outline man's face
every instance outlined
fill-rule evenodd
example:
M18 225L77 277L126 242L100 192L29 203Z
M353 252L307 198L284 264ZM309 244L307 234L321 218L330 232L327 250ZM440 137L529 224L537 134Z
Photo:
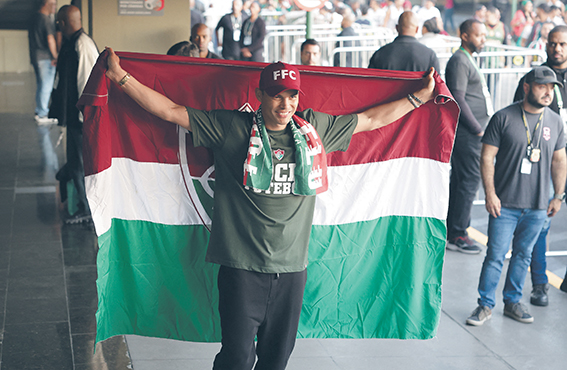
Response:
M234 2L233 0L232 8L234 13L237 14L241 12L243 7L243 4L241 0L235 0Z
M480 23L474 23L469 33L462 35L463 40L468 48L473 52L479 52L483 48L486 41L486 33L487 33L485 25Z
M487 12L487 8L483 6L478 10L477 10L475 14L478 20L484 21L486 18Z
M252 3L252 5L250 7L251 16L256 17L258 16L261 10L260 6L256 3Z
M199 27L193 35L192 34L191 41L194 43L199 47L200 52L204 52L208 50L208 46L211 39L209 28L204 25L200 27Z
M266 128L275 131L284 129L291 120L297 109L299 101L299 92L296 90L286 90L272 97L265 92L257 88L256 92L256 96L261 103L263 116L266 124Z
M499 22L500 18L500 12L496 9L493 11L488 11L486 14L486 21L489 25L493 26L497 24Z
M543 40L547 40L549 33L554 27L554 25L550 23L545 23L542 27L540 31L540 35ZM547 45L546 46L547 48Z
M308 45L305 45L302 52L301 53L301 64L304 65L320 65L320 47L317 45L306 44Z
M528 85L527 89L529 90L526 96L527 102L534 107L538 109L549 106L553 100L554 92L554 83L542 84L535 83L527 84Z
M567 68L567 33L561 32L557 32L549 35L548 40L546 47L546 51L548 58L547 62L551 67Z
M57 10L57 1L55 0L48 0L46 4L47 5L50 12L50 14L55 14Z

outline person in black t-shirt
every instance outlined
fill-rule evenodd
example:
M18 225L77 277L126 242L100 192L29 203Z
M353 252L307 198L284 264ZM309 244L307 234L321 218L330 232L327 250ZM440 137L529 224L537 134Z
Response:
M548 41L546 45L547 61L541 65L550 67L557 77L557 80L563 83L562 87L557 86L554 96L549 108L561 116L564 123L567 121L567 88L566 83L567 61L567 26L557 26L551 30L548 36ZM548 292L548 278L546 272L547 265L546 261L547 241L547 237L550 227L551 220L549 217L543 228L533 249L530 270L532 282L532 291L530 299L531 303L538 306L547 306L549 303ZM523 85L526 77L524 76L520 81L514 97L514 101L521 101L524 97ZM565 278L567 281L567 272Z
M222 55L224 59L237 60L240 58L240 47L239 42L243 23L247 16L241 12L243 7L242 0L234 0L232 4L232 13L224 15L219 21L215 29L219 46L222 46ZM219 30L223 30L222 44L219 37Z
M525 96L522 102L516 102L493 115L482 139L481 171L486 197L485 205L489 215L487 253L482 267L478 288L479 295L478 306L465 323L478 327L491 317L495 303L495 295L505 258L512 242L512 253L503 291L504 315L523 323L530 323L534 321L526 306L520 302L523 288L534 245L548 216L552 217L558 212L565 197L565 185L567 169L563 123L560 116L548 108L552 100L554 85L563 86L549 67L539 66L528 72L523 87ZM555 194L549 202L550 178Z

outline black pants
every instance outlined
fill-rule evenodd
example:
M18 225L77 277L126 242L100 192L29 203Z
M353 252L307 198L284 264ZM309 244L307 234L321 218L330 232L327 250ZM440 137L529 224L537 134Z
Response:
M480 163L481 137L469 135L457 135L451 159L451 174L450 183L449 206L447 220L447 236L448 240L467 235L466 229L470 226L472 203L479 188L481 176L480 173Z
M77 191L78 203L78 207L79 211L90 212L86 195L85 182L84 178L85 178L82 152L83 136L82 127L67 126L67 162L59 171L56 177L60 182L60 188L62 192L61 200L64 201L66 198L66 183L72 180Z
M252 370L257 354L258 360L254 369L259 370L284 370L295 344L306 279L306 270L294 273L268 274L254 272L221 266L218 277L219 301L222 335L222 348L215 358L213 370ZM254 342L256 335L257 339L256 347Z

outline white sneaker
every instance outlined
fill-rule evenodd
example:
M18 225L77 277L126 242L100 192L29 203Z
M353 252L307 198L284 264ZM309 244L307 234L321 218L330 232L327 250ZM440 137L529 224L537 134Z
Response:
M56 118L40 117L37 115L35 115L34 118L37 123L39 126L50 125L56 125L58 124L58 120Z

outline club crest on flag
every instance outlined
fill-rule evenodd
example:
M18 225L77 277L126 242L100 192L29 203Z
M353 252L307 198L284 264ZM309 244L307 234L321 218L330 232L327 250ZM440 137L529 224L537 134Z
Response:
M277 160L282 160L284 156L285 152L283 149L277 149L273 151L274 155Z
M548 141L551 139L551 129L548 127L543 127L543 133L542 135L545 140Z
M185 187L194 206L197 213L205 226L210 232L210 227L212 223L215 175L212 151L203 147L195 147L190 138L189 131L180 128L178 129L179 139L179 148L178 155Z

